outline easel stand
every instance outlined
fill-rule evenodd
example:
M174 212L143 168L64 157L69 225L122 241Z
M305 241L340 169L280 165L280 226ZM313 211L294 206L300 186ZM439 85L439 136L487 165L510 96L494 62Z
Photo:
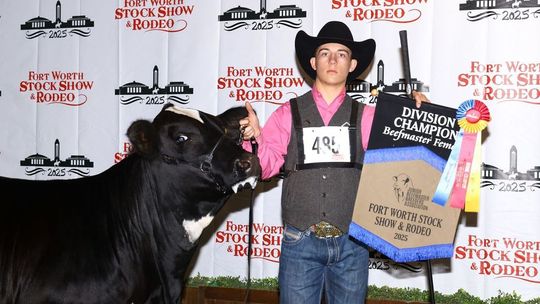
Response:
M429 302L431 304L435 304L435 295L433 281L433 276L432 271L431 260L426 260L427 277L428 281Z
M399 31L401 46L401 51L402 55L406 86L406 94L412 99L412 92L411 75L409 57L408 47L407 34L406 30ZM429 297L430 304L435 304L435 295L433 283L433 277L432 273L431 260L426 260Z

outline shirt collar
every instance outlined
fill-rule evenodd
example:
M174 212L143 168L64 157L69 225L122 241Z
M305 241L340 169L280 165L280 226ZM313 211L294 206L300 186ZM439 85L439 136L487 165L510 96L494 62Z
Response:
M319 92L315 86L313 86L312 89L312 95L316 104L318 108L326 109L335 112L343 102L345 98L346 92L345 88L343 88L343 89L330 104L327 104L324 98L320 92Z

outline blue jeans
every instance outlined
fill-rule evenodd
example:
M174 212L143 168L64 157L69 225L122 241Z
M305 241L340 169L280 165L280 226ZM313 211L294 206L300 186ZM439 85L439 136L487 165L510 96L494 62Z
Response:
M347 234L334 238L319 239L309 230L301 231L286 224L282 240L279 273L280 304L320 304L322 295L324 289L327 304L339 304L364 303L367 291L369 255L367 248L349 237Z

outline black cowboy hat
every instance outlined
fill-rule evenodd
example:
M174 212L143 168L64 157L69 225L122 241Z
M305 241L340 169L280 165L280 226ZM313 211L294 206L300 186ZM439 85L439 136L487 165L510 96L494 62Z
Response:
M353 40L353 36L347 25L338 21L330 21L323 26L316 37L310 36L302 30L297 33L295 40L295 47L297 56L300 64L306 73L314 80L316 76L316 72L311 66L310 59L315 56L316 49L321 45L327 43L339 43L349 48L352 53L352 58L357 60L357 66L348 76L348 80L356 79L368 66L371 62L374 56L376 45L374 39L368 39L363 41L357 42Z

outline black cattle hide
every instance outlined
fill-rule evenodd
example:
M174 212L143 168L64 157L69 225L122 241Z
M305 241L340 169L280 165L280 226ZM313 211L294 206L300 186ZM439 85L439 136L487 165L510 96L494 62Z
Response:
M134 152L107 170L94 176L68 180L33 181L0 176L0 303L15 304L70 303L120 304L163 303L179 303L186 269L195 250L200 234L233 191L249 183L253 188L260 171L257 157L244 151L238 144L240 138L238 120L247 114L243 108L231 109L218 116L166 105L153 121L137 120L128 128L128 136L134 148Z

